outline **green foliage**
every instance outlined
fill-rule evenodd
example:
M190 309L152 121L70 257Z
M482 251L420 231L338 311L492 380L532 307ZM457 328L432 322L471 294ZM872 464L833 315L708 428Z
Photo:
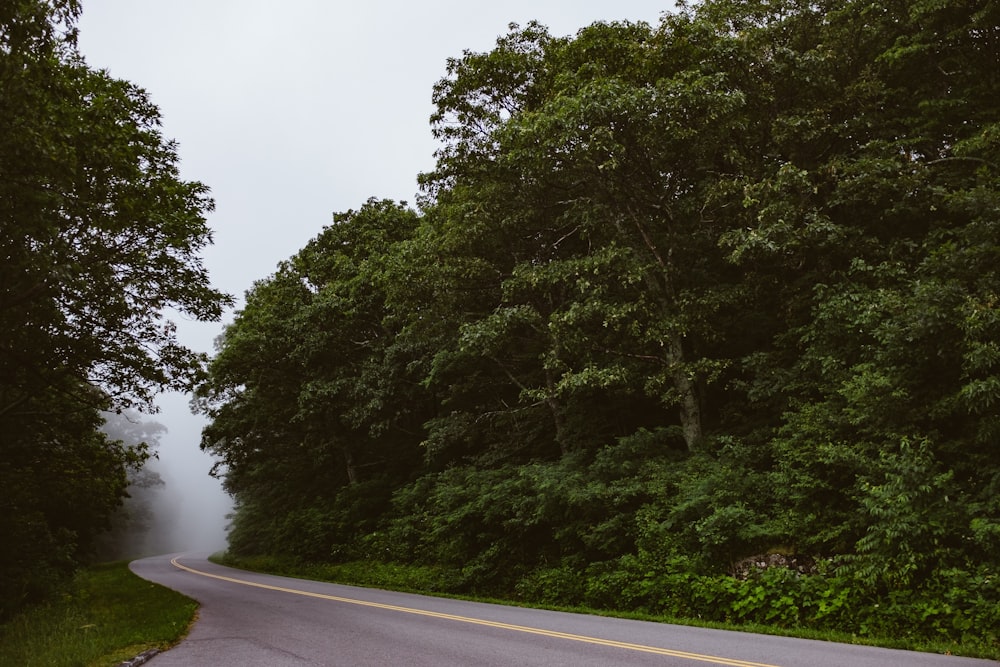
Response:
M53 590L53 585L92 554L96 541L125 495L129 471L134 472L149 455L144 445L128 446L101 433L102 413L137 408L153 412L153 399L160 390L189 390L202 375L204 357L178 344L175 325L164 317L172 310L197 320L217 320L230 298L211 288L199 254L212 239L204 217L213 205L205 185L179 179L177 145L161 136L159 112L141 88L88 67L75 46L75 21L81 8L76 0L16 0L0 7L0 257L0 485L5 490L0 502L0 618Z
M659 495L637 515L639 530L637 543L640 553L667 560L680 553L698 560L705 571L728 571L734 562L748 555L763 552L774 545L795 544L795 538L778 508L775 473L768 469L769 461L757 450L733 439L723 438L714 444L717 451L704 451L675 466L671 487L661 486Z
M3 443L3 459L0 463L0 485L4 490L0 503L0 529L7 537L0 546L0 565L4 574L0 579L0 618L6 617L25 603L45 598L86 558L91 555L101 532L106 530L128 484L127 470L138 466L145 458L145 450L127 448L119 441L113 441L98 430L103 421L97 413L71 412L58 418L8 420L17 427L5 433ZM33 399L26 405L39 408L42 416L51 415L63 403L50 400Z
M705 619L976 644L995 652L991 611L1000 527L998 252L1000 137L997 13L993 3L737 2L709 0L650 24L594 24L567 38L553 38L541 25L512 26L491 51L454 57L434 91L433 133L442 143L434 170L422 175L420 211L377 200L347 213L249 293L246 307L227 330L196 401L211 421L202 443L225 460L227 486L239 499L232 540L234 551L311 560L363 558L446 570L448 590L514 594L523 598ZM740 567L769 553L810 558L818 572L765 569L742 578Z
M656 439L645 434L604 449L591 458L579 454L553 462L481 470L470 466L454 467L434 475L426 475L396 492L388 519L380 529L363 540L360 553L401 562L436 564L460 570L468 590L503 591L512 586L532 586L536 584L517 583L519 575L541 567L556 571L592 560L605 560L630 548L634 536L633 515L662 488L659 483L670 458L651 450Z
M634 610L674 619L688 619L793 629L834 630L869 639L903 639L929 642L993 655L1000 647L996 630L998 593L995 576L985 573L974 574L961 570L940 570L919 589L876 594L866 582L849 575L819 574L805 575L780 567L759 571L744 580L725 575L704 575L692 570L691 563L678 558L666 563L652 563L647 558L627 556L615 562L595 564L577 574L577 587L558 587L558 582L569 580L568 573L541 570L525 578L524 590L550 604L582 604L607 610ZM557 585L545 591L531 588L532 583L553 580ZM565 598L554 594L566 590Z
M391 251L411 235L418 217L402 204L372 200L360 209L334 216L333 224L269 278L258 282L220 340L219 353L210 365L210 380L199 387L194 404L213 421L203 434L202 446L217 455L226 474L225 487L239 501L231 539L243 554L278 553L313 559L329 556L334 547L367 530L367 523L384 509L393 485L399 485L420 455L411 434L425 416L420 404L424 391L413 381L405 339L399 342L399 316L388 308L385 286Z

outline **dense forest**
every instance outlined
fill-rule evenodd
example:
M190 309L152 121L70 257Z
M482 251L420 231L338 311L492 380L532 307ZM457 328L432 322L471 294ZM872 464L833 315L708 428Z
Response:
M176 145L161 135L159 112L141 88L88 67L76 46L76 23L81 9L77 0L5 0L0 3L0 622L28 603L47 598L83 563L114 551L115 539L140 527L142 503L134 502L130 519L120 510L131 485L135 502L157 484L156 474L141 467L154 452L156 427L141 423L141 412L155 412L154 397L164 389L191 390L203 377L205 357L181 345L168 315L179 313L196 320L218 320L231 299L211 288L199 253L212 240L205 217L213 206L206 185L179 179Z
M864 635L1000 642L1000 106L1000 4L993 1L707 0L664 15L659 25L599 22L561 39L537 24L512 25L491 51L454 57L433 92L432 132L441 142L417 206L373 199L338 215L307 246L249 289L245 306L225 330L193 405L211 419L203 438L238 505L230 540L233 553L278 555L313 563L363 559L435 567L445 590L711 619L839 629Z
M434 90L431 128L440 145L416 204L372 199L340 214L303 249L253 286L210 360L180 344L168 314L217 321L232 299L212 288L199 255L210 241L208 188L179 178L177 146L159 132L159 112L141 88L88 67L76 46L77 0L14 0L0 4L0 619L52 593L67 575L129 529L120 512L130 482L156 487L155 475L141 472L157 430L127 420L165 389L193 391L193 407L210 419L202 440L238 504L229 541L234 555L270 555L306 562L378 561L427 568L439 590L683 617L966 643L1000 651L1000 106L1000 5L996 1L706 0L664 15L659 24L598 23L558 38L539 25L511 26L491 51L454 57Z

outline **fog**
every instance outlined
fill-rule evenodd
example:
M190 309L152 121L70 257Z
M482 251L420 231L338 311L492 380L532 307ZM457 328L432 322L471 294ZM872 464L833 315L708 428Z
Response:
M190 414L187 408L188 396L173 393L162 396L159 401L162 413L153 415L129 411L121 415L106 412L103 430L114 440L121 440L127 448L146 442L151 457L140 470L129 472L128 496L111 522L110 530L97 540L95 557L102 561L128 559L152 555L191 551L214 553L225 549L228 516L232 511L232 501L223 491L219 480L208 475L214 463L210 456L200 451L198 445L204 419ZM170 428L161 423L160 416L169 416Z
M232 510L232 499L223 491L219 480L209 476L214 460L199 449L200 433L206 419L191 414L187 407L190 396L171 392L160 397L158 403L165 414L171 415L168 430L161 437L157 460L151 461L150 468L159 473L165 483L157 495L157 501L152 508L153 516L148 538L147 551L158 553L185 551L219 551L226 547L227 516Z

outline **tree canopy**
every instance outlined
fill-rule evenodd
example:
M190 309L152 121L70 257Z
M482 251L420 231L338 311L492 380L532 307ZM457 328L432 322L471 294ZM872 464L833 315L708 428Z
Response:
M434 91L432 130L441 143L435 168L422 176L420 210L377 200L339 216L309 246L251 289L246 307L226 330L197 400L211 420L202 445L226 459L226 484L239 501L232 546L240 553L277 553L312 559L376 557L451 567L458 590L539 591L558 583L562 601L607 604L612 589L644 608L670 607L662 578L737 572L746 558L774 551L827 563L824 596L875 601L840 617L819 601L811 620L861 632L912 632L916 609L995 572L1000 535L998 274L1000 11L995 2L708 0L664 16L659 24L598 23L559 39L537 24L511 27L491 51L454 57ZM996 627L997 585L952 600L966 619L938 632L954 638L973 625ZM878 603L893 601L899 616L876 616Z
M206 185L180 179L176 144L161 135L159 112L142 88L89 67L75 47L75 21L81 8L74 0L17 0L0 8L0 315L0 429L2 435L0 532L4 534L2 553L2 613L6 613L84 557L125 493L127 467L139 467L147 454L143 447L127 447L100 432L102 410L154 409L154 395L166 389L189 390L200 377L205 359L178 342L171 312L202 320L218 320L231 299L211 287L199 253L212 239L204 216L213 208Z

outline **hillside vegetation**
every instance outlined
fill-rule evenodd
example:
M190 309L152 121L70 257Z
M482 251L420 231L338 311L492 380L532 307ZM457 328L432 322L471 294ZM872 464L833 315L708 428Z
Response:
M202 446L220 457L226 486L238 501L231 551L327 563L362 559L439 568L448 590L695 617L843 630L860 636L919 637L997 647L1000 624L1000 120L1000 5L992 1L707 1L664 17L660 24L594 24L565 39L538 25L512 26L490 52L456 56L433 92L437 166L422 176L419 205L373 200L338 215L308 245L248 291L246 305L226 330L194 403L210 419Z

